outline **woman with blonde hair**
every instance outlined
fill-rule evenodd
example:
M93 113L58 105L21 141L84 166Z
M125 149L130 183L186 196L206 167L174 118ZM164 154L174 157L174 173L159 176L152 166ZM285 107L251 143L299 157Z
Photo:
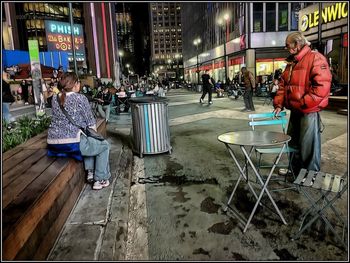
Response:
M94 181L93 186L93 190L98 190L108 186L110 177L109 156L110 144L105 140L101 141L85 135L80 128L90 127L96 130L96 121L93 115L88 99L84 95L79 93L80 89L80 82L76 74L72 72L64 73L59 83L60 89L60 93L53 95L52 104L52 118L48 133L47 141L48 145L48 156L63 157L71 157L80 161L84 160L85 170L87 170L87 181L90 182ZM64 108L65 112L61 109Z

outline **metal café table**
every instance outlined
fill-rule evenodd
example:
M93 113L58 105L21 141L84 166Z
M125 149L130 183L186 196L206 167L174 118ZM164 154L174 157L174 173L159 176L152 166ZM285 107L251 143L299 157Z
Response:
M257 200L248 220L245 222L240 218L239 218L245 225L243 232L246 232L247 229L257 208L258 204L262 205L261 200L265 191L271 201L277 213L282 220L284 224L287 224L278 207L272 197L267 187L274 170L278 163L287 144L291 140L290 136L283 133L268 131L254 131L250 130L248 131L241 131L229 132L218 136L218 140L223 143L224 143L231 156L240 172L240 175L234 188L230 196L224 211L226 212L233 198L237 188L242 178L246 181L252 193ZM276 157L269 173L265 181L263 181L262 176L258 171L255 165L251 159L251 155L256 147L264 147L279 146L282 145L280 153ZM261 187L261 191L258 196L248 179L248 164L250 165ZM239 146L245 157L244 167L241 166L233 149L233 146ZM246 149L250 147L249 153Z

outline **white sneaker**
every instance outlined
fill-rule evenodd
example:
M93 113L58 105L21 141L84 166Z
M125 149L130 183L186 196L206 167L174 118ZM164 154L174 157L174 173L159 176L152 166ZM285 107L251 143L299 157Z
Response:
M95 190L99 190L108 186L109 186L110 182L109 184L109 180L102 180L100 181L95 181L93 185L93 189Z
M200 99L200 103L202 104L203 103L203 99L201 97Z
M210 106L212 104L214 103L211 101L209 101Z
M94 178L94 175L93 170L88 170L87 177L87 181L88 183L92 183Z
M289 170L285 168L280 168L278 172L279 175L285 175L293 173L290 171L292 170Z

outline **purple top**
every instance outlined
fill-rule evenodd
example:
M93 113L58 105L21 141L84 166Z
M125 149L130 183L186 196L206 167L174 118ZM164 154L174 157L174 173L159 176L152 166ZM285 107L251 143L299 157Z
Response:
M57 96L55 93L52 100L52 119L48 131L47 144L58 144L73 143L80 142L80 129L69 121L62 111L57 101ZM96 121L91 110L91 107L88 101L87 97L81 94L73 92L67 92L64 107L67 112L76 124L84 128L88 126L96 128Z

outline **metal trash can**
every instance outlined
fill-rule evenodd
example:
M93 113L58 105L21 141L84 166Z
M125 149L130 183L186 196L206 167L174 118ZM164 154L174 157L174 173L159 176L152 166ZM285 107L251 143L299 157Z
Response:
M140 97L130 98L129 102L131 106L132 122L133 130L132 128L133 144L133 151L138 153L142 159L143 154L154 154L168 152L171 154L170 136L170 132L168 120L168 99L161 97L145 96L147 97Z
M200 93L201 91L202 93L202 85L201 84L197 84L196 88L198 89L196 91Z

